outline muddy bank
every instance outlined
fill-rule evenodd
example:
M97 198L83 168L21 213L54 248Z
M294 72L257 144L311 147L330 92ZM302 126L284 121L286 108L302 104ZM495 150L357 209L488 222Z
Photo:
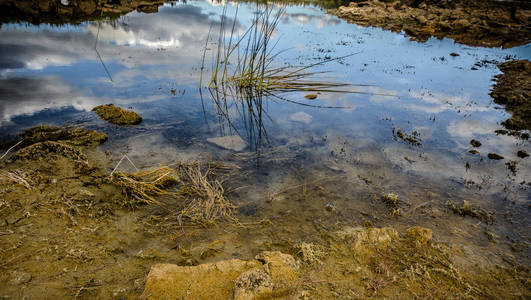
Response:
M468 1L464 0L454 1L385 1L370 0L352 2L347 6L342 6L329 12L349 22L364 26L375 26L395 32L403 31L414 40L425 41L431 37L454 39L456 42L472 46L495 47L511 48L529 43L531 38L531 10L530 3L513 1L509 2L489 1Z
M501 124L509 130L531 130L531 62L528 60L519 60L506 62L498 66L503 73L495 76L495 83L491 95L495 103L505 106L506 110L513 115Z
M458 247L435 242L431 230L419 227L412 227L402 234L391 228L378 228L348 227L332 233L323 233L322 243L309 243L303 242L293 246L290 254L267 251L259 253L254 259L248 260L233 259L190 267L167 264L158 264L153 266L147 278L143 296L148 299L176 299L188 297L195 299L321 299L382 298L405 298L424 297L441 299L450 297L463 298L495 298L504 295L515 297L528 297L531 291L525 286L530 271L525 268L507 268L491 265L480 259L474 263L463 256L463 250Z
M267 195L253 189L242 198L261 197L258 208L238 206L232 201L243 185L232 185L237 175L247 177L248 173L228 164L210 163L205 171L197 164L179 162L165 167L137 171L125 156L111 161L112 154L104 154L96 147L106 140L105 134L79 128L41 126L25 131L26 144L19 144L0 164L0 291L11 298L68 299L135 299L143 296L149 299L188 297L200 299L209 296L214 299L288 298L317 299L416 296L447 298L451 296L485 298L501 295L527 297L530 293L525 281L530 272L510 253L501 251L493 255L480 254L460 245L435 242L431 230L417 227L411 229L375 228L369 220L358 227L365 216L354 221L338 217L347 210L338 202L328 208L324 204L338 198L337 187L332 194L309 182L297 189L289 188ZM411 216L413 210L428 209L426 203L401 212L407 202L388 192L381 199L371 200L376 209L371 211L386 223L400 215ZM260 212L277 203L282 210L269 214ZM300 203L300 209L293 209L281 203Z
M82 22L93 20L100 20L106 18L115 18L135 10L141 12L152 13L158 11L158 7L162 5L165 1L154 1L130 0L126 1L104 0L91 0L87 1L77 0L64 1L54 0L9 0L0 2L0 24L14 22L28 22L37 25L42 23L59 25L60 24L79 24Z

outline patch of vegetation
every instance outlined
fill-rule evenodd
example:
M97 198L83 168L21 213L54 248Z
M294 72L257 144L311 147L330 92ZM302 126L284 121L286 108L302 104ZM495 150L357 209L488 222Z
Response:
M455 213L464 216L470 216L484 221L488 223L493 223L495 219L493 214L479 207L472 206L468 201L464 200L461 206L458 205L450 201L447 202L448 207Z
M116 106L112 104L108 104L106 105L101 105L94 108L93 107L93 111L97 113L100 118L110 123L118 125L134 125L138 124L142 121L142 117L135 112L130 110L126 110Z
M402 131L402 129L401 128L397 129L393 128L392 130L394 138L398 138L412 145L417 146L422 146L422 141L420 137L420 133L415 130L410 134L406 132Z

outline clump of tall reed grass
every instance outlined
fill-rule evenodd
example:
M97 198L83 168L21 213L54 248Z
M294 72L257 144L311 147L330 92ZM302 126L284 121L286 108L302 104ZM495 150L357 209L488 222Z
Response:
M345 58L346 56L332 59L328 59L312 64L300 66L279 66L275 64L275 59L285 51L275 51L279 39L274 39L275 31L284 12L283 8L274 9L267 5L263 5L260 13L255 14L250 27L242 34L236 33L236 26L237 18L235 17L231 25L226 23L226 7L224 8L218 36L217 46L214 54L210 80L207 87L224 96L232 96L239 99L245 99L249 97L273 96L278 99L287 100L280 94L294 92L324 92L359 93L359 91L346 89L354 84L312 80L314 76L328 72L312 72L311 68L328 62ZM200 86L203 86L206 52L211 34L209 33L205 47L201 69ZM226 26L231 26L230 32Z
M276 60L285 50L277 51L276 46L280 39L275 37L277 27L284 13L284 8L274 8L269 5L257 5L258 12L254 15L251 25L246 31L237 32L237 22L238 6L232 24L228 23L226 15L227 5L223 10L216 44L212 57L212 66L209 73L206 72L205 62L207 49L213 35L211 26L204 49L200 77L200 93L202 98L202 89L207 88L216 107L221 121L227 124L230 130L245 138L235 125L229 109L234 106L241 116L243 127L247 132L247 142L252 147L259 148L263 140L267 140L267 133L264 126L265 119L269 117L264 108L264 100L268 99L284 101L306 106L322 108L348 108L346 107L322 106L290 99L288 93L343 93L372 94L352 88L369 85L331 82L314 79L328 72L310 70L314 67L345 58L351 55L329 59L306 65L294 66L279 65Z

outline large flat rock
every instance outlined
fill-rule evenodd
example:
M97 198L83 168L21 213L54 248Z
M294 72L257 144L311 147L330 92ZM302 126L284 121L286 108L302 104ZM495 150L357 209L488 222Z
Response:
M195 266L180 266L172 264L157 264L153 266L146 280L143 299L157 300L168 299L234 299L241 300L261 298L280 299L291 292L297 285L299 281L298 265L293 256L276 251L272 252L265 251L257 255L256 259L247 261L235 259L226 260L214 263L208 263Z

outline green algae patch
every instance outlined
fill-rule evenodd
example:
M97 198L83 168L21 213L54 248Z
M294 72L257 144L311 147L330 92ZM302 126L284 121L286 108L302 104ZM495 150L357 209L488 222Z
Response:
M33 127L25 131L23 135L24 139L24 145L28 145L46 141L61 142L71 145L78 146L92 146L104 143L108 138L106 134L98 131L75 127L60 127L49 125L41 125L39 126Z
M110 123L118 125L137 125L142 121L142 117L134 111L128 110L123 109L112 104L108 104L106 105L101 105L94 108L93 107L93 111L102 119Z

